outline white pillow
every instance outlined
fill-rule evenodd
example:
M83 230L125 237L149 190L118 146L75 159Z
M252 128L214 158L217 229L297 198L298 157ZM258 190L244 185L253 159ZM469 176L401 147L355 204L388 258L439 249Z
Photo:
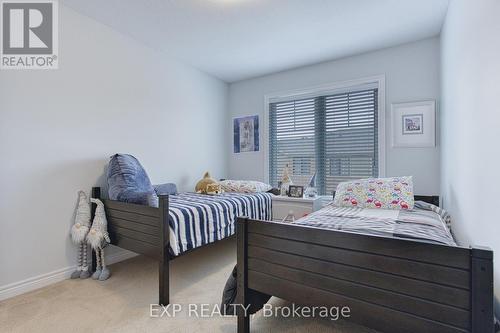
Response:
M261 182L257 181L233 180L225 180L220 182L222 189L226 192L245 193L249 193L266 192L273 188L271 185Z

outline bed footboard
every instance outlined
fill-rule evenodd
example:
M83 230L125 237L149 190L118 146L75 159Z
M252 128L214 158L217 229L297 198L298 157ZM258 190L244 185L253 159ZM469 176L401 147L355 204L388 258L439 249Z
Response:
M246 296L251 289L275 296L303 305L350 307L350 320L382 332L493 333L493 255L491 250L483 248L469 248L445 246L426 242L380 237L278 223L240 218L237 223L238 255L238 303L244 305L248 303ZM241 310L238 314L238 333L249 332L249 320Z
M111 244L151 258L159 262L159 304L167 305L169 302L169 259L170 261L169 248L168 205L168 196L159 196L159 208L121 202L110 200L103 200L106 212L108 223L108 230L111 240ZM100 198L100 188L94 187L92 190L92 197L96 198ZM95 256L93 252L92 261L92 268L95 268ZM91 213L94 214L94 208Z

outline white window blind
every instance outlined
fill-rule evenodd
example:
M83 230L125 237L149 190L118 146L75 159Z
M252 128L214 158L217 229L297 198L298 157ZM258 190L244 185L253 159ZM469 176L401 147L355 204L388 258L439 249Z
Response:
M269 178L272 185L277 186L285 166L289 166L294 184L305 186L312 175L317 172L317 186L320 194L328 194L335 189L339 182L348 180L378 176L378 88L373 88L365 89L285 101L273 102L269 104Z

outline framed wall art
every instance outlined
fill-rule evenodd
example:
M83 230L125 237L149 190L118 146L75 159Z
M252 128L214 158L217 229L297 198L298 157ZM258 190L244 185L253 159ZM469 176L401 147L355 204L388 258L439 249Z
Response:
M259 119L258 114L254 116L249 116L234 118L233 121L234 153L251 152L255 152L259 151Z
M392 117L392 147L433 147L436 145L435 132L435 108L436 104L434 100L404 103L396 103L391 105Z

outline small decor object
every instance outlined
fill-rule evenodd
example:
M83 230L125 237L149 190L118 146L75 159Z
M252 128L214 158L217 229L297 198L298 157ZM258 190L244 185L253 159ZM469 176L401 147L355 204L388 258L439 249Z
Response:
M313 176L311 178L305 190L305 196L310 198L314 198L317 196L318 192L316 186L316 171Z
M233 127L234 141L234 153L249 152L254 152L259 151L259 119L258 114L254 116L247 116L238 118L234 118L233 122L234 128Z
M207 171L204 175L204 177L199 181L198 182L195 187L195 192L198 193L203 194L207 194L207 187L211 184L218 184L216 180L212 178L211 177L209 172Z
M435 101L431 100L427 101L392 104L392 113L393 147L435 147Z
M287 164L285 168L284 167L282 178L280 187L280 191L282 196L287 196L288 194L290 184L291 185L293 185L293 183L291 179L289 173L289 169Z
M291 222L291 223L295 222L295 216L293 212L294 211L289 211L289 213L280 221L283 223L287 222Z
M304 187L302 186L290 185L289 188L289 197L300 198L302 198L304 194Z
M107 230L107 220L103 203L98 199L90 198L91 202L97 205L94 218L91 229L87 236L87 239L93 249L96 253L96 258L97 262L96 269L91 278L102 281L107 280L111 274L110 270L106 267L104 253L104 248L111 242Z
M86 238L90 228L91 211L87 196L84 191L78 191L78 204L75 218L75 222L71 229L70 235L73 242L78 245L78 263L77 270L71 274L71 279L75 279L79 278L84 279L90 276L87 260L87 243Z
M221 185L217 183L212 183L214 184L208 184L206 187L206 194L214 195L215 194L219 194L223 192Z

